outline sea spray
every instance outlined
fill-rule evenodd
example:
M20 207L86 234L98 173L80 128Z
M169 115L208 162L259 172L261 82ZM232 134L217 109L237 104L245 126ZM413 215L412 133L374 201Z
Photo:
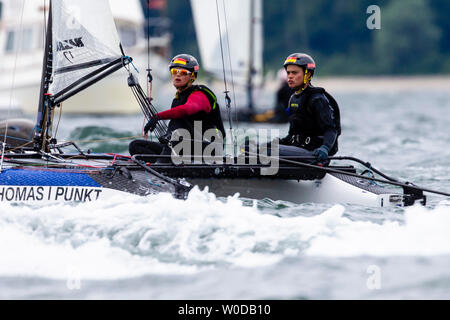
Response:
M9 265L4 267L1 273L37 274L45 276L60 275L55 269L61 270L66 263L83 265L83 275L95 277L124 276L126 268L130 267L128 275L162 272L162 265L172 265L165 270L172 273L187 272L224 265L232 265L249 267L274 264L284 257L301 254L308 241L317 231L315 227L325 218L320 215L312 219L300 216L284 218L269 214L261 214L256 205L247 206L236 196L218 200L212 193L194 188L186 201L174 199L170 194L161 194L144 198L126 195L105 201L88 204L57 204L50 206L30 206L2 205L2 214L0 218L0 227L4 244L1 251L8 251ZM327 215L341 215L344 210L342 206L334 206Z
M418 206L405 209L403 221L388 219L384 221L354 220L346 212L346 206L333 205L312 215L310 205L295 205L287 208L290 212L288 217L267 213L267 208L261 211L255 203L247 205L236 196L218 200L214 194L194 188L187 200L178 200L167 194L154 195L145 198L130 195L88 204L57 204L49 206L26 206L2 204L0 219L0 251L2 255L0 266L0 276L38 276L52 278L65 278L69 270L76 270L83 279L116 279L154 274L187 274L216 269L234 267L252 268L273 265L287 259L309 256L355 257L363 255L387 256L392 255L440 255L450 253L450 249L446 245L450 240L446 227L450 224L450 207L444 203L433 209Z
M353 221L347 218L341 218L337 224L329 226L328 232L320 234L311 241L310 248L305 252L309 255L341 257L347 257L367 255L378 256L433 256L450 254L450 234L447 229L450 224L450 206L442 204L432 209L418 205L404 209L404 222L387 220L382 223L374 223L370 221Z

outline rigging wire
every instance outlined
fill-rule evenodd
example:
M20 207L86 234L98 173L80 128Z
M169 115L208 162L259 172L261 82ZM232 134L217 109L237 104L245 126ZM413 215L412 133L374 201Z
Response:
M235 92L234 79L232 64L231 59L231 54L229 36L226 10L225 1L222 0L223 2L224 19L225 23L225 27L226 33L225 31L227 46L228 54L230 70L231 81L233 97L233 103L235 111L236 129L238 129L237 113L236 100Z
M22 4L19 29L19 34L18 39L16 43L14 65L13 67L12 80L10 95L9 104L6 120L4 139L2 145L2 154L0 162L0 172L2 172L6 142L8 131L9 117L11 112L13 95L15 88L15 83L17 64L19 50L22 46L23 34L23 23L24 9L26 0L23 0Z
M128 80L128 84L144 115L144 119L143 121L145 124L145 119L148 121L158 113L156 109L151 102L152 100L152 82L153 78L151 74L150 61L150 6L147 0L147 21L146 25L147 45L147 79L146 83L147 91L147 95L144 91L140 85L138 79L131 74L129 68L126 68L129 75ZM164 121L159 121L156 125L154 132L157 137L159 138L166 134L168 128Z
M263 155L269 159L275 159L282 162L323 171L327 173L334 173L341 174L347 176L351 176L366 180L379 182L410 189L438 194L446 196L450 196L450 193L434 190L429 189L418 186L409 182L401 182L396 179L389 177L372 167L369 163L353 157L329 157L330 160L339 160L346 159L356 161L366 166L369 166L371 170L381 175L385 180L367 176L360 174L348 172L342 170L310 163L303 162L300 160L315 160L315 157L309 156L282 157L278 157ZM258 156L258 153L255 153L246 151L245 154L251 156Z
M226 78L225 65L224 53L222 39L221 27L219 9L218 4L218 0L216 0L217 22L218 21L219 41L221 53L222 63L223 73L223 77L225 89L225 92L223 92L227 95L229 91L228 91Z
M53 137L55 140L58 132L59 126L61 120L63 104L61 102L59 105L59 115L56 129ZM46 0L44 0L44 32L44 36L46 33L46 23L45 23L47 20L46 21L45 8L46 7L45 4ZM44 37L44 48L45 46L45 36Z
M63 105L61 102L59 105L59 115L57 124L56 129L53 135L53 137L56 141L56 137L59 129L59 125L61 120L63 109L62 111ZM47 0L44 0L44 35L43 39L44 43L43 46L45 51L45 39L47 30L46 25L47 18L46 15L46 4Z
M224 90L225 96L225 100L226 106L228 110L229 122L231 138L233 146L235 146L235 138L232 129L231 108L230 103L231 105L231 99L228 94L229 92L227 84L226 76L225 63L223 45L222 40L222 36L220 18L218 0L216 0L216 9L218 25L219 39L221 54L222 61L223 75L225 91ZM225 30L227 34L228 34L228 30ZM230 64L230 69L233 69L232 68ZM223 4L224 6L224 2L222 2Z
M147 22L146 26L147 46L147 96L150 103L152 100L152 96L151 98L152 92L152 82L153 78L151 74L152 69L150 67L150 4L148 0L147 3L147 18L146 16Z
M147 41L147 70L146 68L147 74L147 79L146 83L147 89L147 99L150 105L151 105L152 97L152 84L153 78L151 73L152 69L150 67L150 0L148 0L147 3L146 31ZM144 118L142 126L142 132L145 125L145 118Z
M57 124L55 132L53 136L53 137L55 140L58 132L59 126L61 120L62 112L62 102L59 106L59 115Z
M157 110L150 101L141 87L135 78L132 75L128 83L132 91L132 92L141 108L142 111L147 121L157 114ZM164 121L158 121L158 122L154 131L156 136L159 138L166 134L168 128Z

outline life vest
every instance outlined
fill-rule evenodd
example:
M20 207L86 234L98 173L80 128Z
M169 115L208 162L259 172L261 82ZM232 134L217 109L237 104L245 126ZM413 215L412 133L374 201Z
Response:
M224 128L219 106L217 102L217 99L213 92L207 87L203 85L192 85L181 93L177 93L172 102L171 108L177 107L186 103L190 95L196 91L201 91L207 97L211 107L211 111L208 113L201 111L195 114L181 118L175 119L171 119L168 126L168 131L172 132L177 129L182 128L188 130L193 138L194 136L194 121L202 121L202 136L209 129L215 129L220 131L224 139L226 134Z
M321 146L323 142L323 134L325 133L320 131L320 127L317 123L317 118L313 113L312 109L313 102L317 99L321 99L333 109L333 119L337 135L335 143L330 151L330 154L336 154L338 147L338 138L341 133L340 112L339 107L335 99L327 92L322 88L308 86L304 91L299 94L296 93L291 96L288 107L288 111L290 114L290 126L291 124L290 134L295 135L295 140L293 144L309 150L313 150Z

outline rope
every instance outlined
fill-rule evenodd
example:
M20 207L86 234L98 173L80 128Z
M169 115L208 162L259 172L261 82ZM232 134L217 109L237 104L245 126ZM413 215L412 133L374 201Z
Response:
M216 0L216 7L218 26L219 36L219 40L221 53L223 72L223 77L225 89L225 91L224 93L228 94L229 91L228 91L226 78L224 53L223 50L222 37L220 19L218 4L218 0Z
M21 138L13 136L9 136L2 134L0 134L0 136L3 136L9 139L19 140L28 142L30 141L29 139Z
M147 96L150 102L152 99L152 82L153 78L151 74L152 69L150 67L150 8L149 1L147 1L147 71Z
M104 139L86 140L71 140L74 142L84 143L101 142L106 142L116 140L128 140L136 138L138 138L141 136L131 136L127 137L113 138Z
M53 136L54 139L55 137L55 140L59 129L59 125L61 120L62 112L62 102L59 106L59 115L57 124L55 132Z
M128 83L135 97L138 102L145 117L148 121L158 113L156 109L153 105L150 100L145 94L139 83L136 82L132 83ZM166 123L163 121L158 121L158 122L154 131L156 136L159 138L166 134L168 129Z
M12 78L12 82L10 96L9 105L6 119L6 124L4 138L2 145L2 154L0 162L0 174L2 171L3 164L4 158L4 154L6 146L6 142L8 131L8 125L10 113L12 105L12 101L13 95L15 88L15 83L17 64L19 49L22 43L23 33L23 21L24 9L26 0L24 0L22 3L20 22L20 25L18 41L16 43L14 64Z
M130 65L130 63L138 74L139 72L139 71L136 66L135 66L131 57L129 56L123 56L122 59L123 62L122 63L125 68L128 72L130 75L130 71L129 68L125 67L125 65L124 61L128 61L129 62L128 65Z
M298 161L290 160L289 157L276 157L272 156L264 155L265 158L272 159L276 159L279 161L300 166L304 167L309 168L317 169L325 172L342 174L343 175L351 176L366 180L379 182L401 187L406 188L413 189L418 191L427 192L438 194L450 197L450 193L433 190L420 187L409 182L405 182L403 183L395 179L389 178L390 179L385 178L385 180L366 176L358 174L321 166ZM350 157L329 157L330 160L353 159L357 159ZM303 157L299 156L294 159L312 160L316 157L305 156ZM245 154L254 156L258 156L258 153L256 153L245 151ZM377 174L379 173L372 168ZM386 175L383 174L383 179Z
M33 143L34 142L30 141L24 144L11 149L7 149L8 152L15 151L15 150L19 150ZM4 144L3 150L5 150L5 148L6 144ZM15 139L20 139L18 138L17 138ZM4 154L4 151L3 152Z
M116 140L128 140L133 139L140 138L140 136L130 136L126 137L112 138L104 139L84 140L72 140L73 142L84 143L104 142L106 142ZM12 148L8 148L7 150L8 152L12 152L18 150L19 150L33 143L32 141L29 141L25 139L16 137L7 137L18 140L27 141L27 142L19 146ZM7 148L3 147L3 151Z
M223 49L222 36L220 18L218 0L216 0L216 9L218 25L219 36L219 40L221 53L223 73L223 76L225 91L224 90L225 96L225 103L228 111L230 131L232 143L234 147L235 145L235 138L232 130L231 107L231 99L228 94L229 92L227 84L225 66L224 51ZM228 52L229 50L230 51L229 46L228 35L227 24L226 26L226 30L228 47ZM231 61L230 59L230 67L231 73L232 75L232 70ZM225 12L225 5L223 1L224 10ZM233 95L234 93L234 83L233 85ZM229 52L229 56L230 56L230 52ZM225 16L226 18L226 13Z
M223 1L224 13L224 17L226 33L227 45L229 61L230 71L231 80L233 96L233 103L235 111L235 116L236 122L237 120L237 115L236 98L235 93L234 78L232 65L231 58L231 54L229 36L227 18L225 3L225 1ZM231 119L231 115L229 110L229 118ZM238 127L238 123L237 121L236 124L237 129ZM231 129L231 120L230 121L230 131Z

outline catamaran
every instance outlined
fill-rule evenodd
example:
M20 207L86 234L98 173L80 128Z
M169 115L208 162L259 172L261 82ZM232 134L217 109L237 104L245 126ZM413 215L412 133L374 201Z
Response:
M276 172L270 172L271 165L263 161L252 162L252 154L246 146L236 155L227 155L213 163L205 161L178 164L170 163L155 164L150 155L120 155L112 153L92 153L83 151L73 141L58 143L53 128L53 119L55 111L62 103L119 70L125 69L128 74L128 83L146 118L150 118L156 111L151 102L151 98L142 90L131 68L132 58L126 55L120 43L108 0L63 0L51 2L46 27L46 37L36 123L32 141L16 146L3 142L1 150L0 177L0 202L87 202L110 198L120 194L132 194L143 196L165 192L171 193L176 198L184 199L195 185L206 187L219 196L229 196L239 192L242 197L257 199L267 198L297 202L350 203L368 206L404 206L427 202L423 192L428 190L391 178L375 169L369 164L355 158L343 157L333 157L335 161L347 160L357 162L367 168L362 173L352 165L322 167L302 159L276 158L278 165ZM75 7L79 13L76 18L69 14ZM67 152L68 148L75 149L75 152Z

